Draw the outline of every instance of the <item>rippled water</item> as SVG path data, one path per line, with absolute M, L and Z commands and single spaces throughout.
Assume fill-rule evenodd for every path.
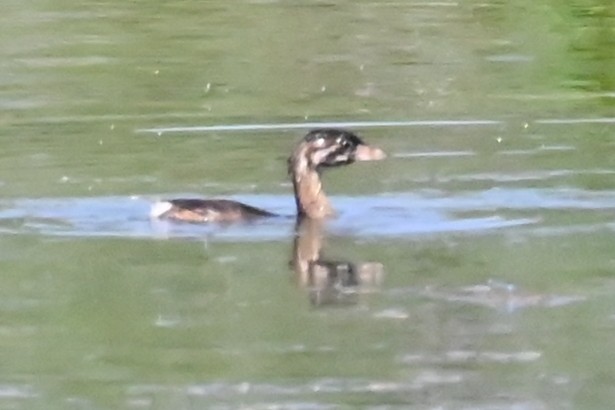
M 348 2 L 217 1 L 207 2 L 122 2 L 107 0 L 90 5 L 7 1 L 0 17 L 0 142 L 0 409 L 431 409 L 528 409 L 611 408 L 613 401 L 615 321 L 613 239 L 615 235 L 613 9 L 609 2 Z M 286 156 L 305 130 L 320 126 L 349 127 L 389 154 L 386 161 L 353 165 L 325 173 L 323 182 L 339 217 L 323 223 L 295 224 L 292 188 L 286 177 Z M 245 225 L 196 225 L 150 220 L 148 207 L 159 198 L 186 196 L 235 198 L 282 215 Z
M 484 232 L 494 229 L 524 226 L 527 233 L 555 231 L 562 234 L 579 230 L 610 229 L 613 223 L 611 217 L 603 218 L 602 222 L 594 220 L 590 223 L 553 223 L 549 218 L 557 211 L 577 212 L 583 211 L 588 219 L 591 212 L 599 213 L 615 208 L 615 192 L 597 192 L 572 189 L 507 189 L 495 188 L 486 191 L 464 192 L 454 197 L 438 191 L 410 194 L 387 194 L 369 197 L 332 197 L 339 209 L 337 217 L 327 223 L 327 228 L 332 234 L 362 237 L 412 237 L 423 234 Z M 294 199 L 280 196 L 244 196 L 230 198 L 275 211 L 279 216 L 247 224 L 205 225 L 172 222 L 148 218 L 150 209 L 155 200 L 138 197 L 118 197 L 13 199 L 4 203 L 0 212 L 0 225 L 5 233 L 36 233 L 44 235 L 74 236 L 156 238 L 161 236 L 167 238 L 178 237 L 238 240 L 287 240 L 294 230 Z

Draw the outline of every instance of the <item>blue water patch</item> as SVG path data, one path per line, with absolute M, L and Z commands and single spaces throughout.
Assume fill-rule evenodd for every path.
M 615 192 L 607 191 L 598 192 L 575 189 L 499 189 L 453 193 L 435 191 L 399 194 L 393 193 L 376 196 L 350 197 L 337 196 L 330 199 L 338 212 L 337 217 L 326 222 L 328 232 L 336 235 L 365 237 L 392 237 L 447 233 L 471 233 L 516 227 L 529 227 L 545 230 L 542 220 L 545 212 L 567 210 L 587 212 L 615 209 Z M 285 240 L 293 234 L 295 209 L 292 197 L 276 195 L 250 195 L 231 198 L 270 210 L 283 216 L 263 219 L 255 222 L 223 225 L 185 223 L 151 219 L 149 213 L 154 198 L 128 197 L 51 198 L 3 200 L 0 204 L 0 234 L 36 233 L 44 235 L 95 237 L 176 238 L 205 238 L 223 240 Z

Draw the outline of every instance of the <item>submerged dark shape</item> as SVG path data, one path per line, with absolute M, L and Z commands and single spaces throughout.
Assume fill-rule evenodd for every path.
M 317 129 L 308 132 L 295 148 L 288 160 L 288 171 L 293 184 L 298 216 L 319 219 L 334 215 L 334 212 L 323 190 L 320 175 L 323 168 L 347 165 L 357 161 L 382 160 L 387 156 L 381 149 L 367 145 L 356 135 L 348 131 L 336 129 Z M 151 211 L 151 217 L 194 222 L 226 222 L 245 221 L 263 217 L 277 216 L 276 214 L 235 201 L 222 199 L 172 199 L 155 203 Z

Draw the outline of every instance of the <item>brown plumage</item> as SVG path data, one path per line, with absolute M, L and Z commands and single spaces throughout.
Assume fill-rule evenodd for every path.
M 310 132 L 299 142 L 288 160 L 288 169 L 293 185 L 298 216 L 318 219 L 332 216 L 334 212 L 322 188 L 320 174 L 325 167 L 332 167 L 350 164 L 356 161 L 381 160 L 387 155 L 378 148 L 367 145 L 357 136 L 349 131 L 334 129 L 317 129 Z M 172 199 L 154 204 L 151 213 L 152 217 L 194 222 L 230 222 L 251 220 L 257 218 L 275 216 L 273 213 L 238 202 L 224 199 Z

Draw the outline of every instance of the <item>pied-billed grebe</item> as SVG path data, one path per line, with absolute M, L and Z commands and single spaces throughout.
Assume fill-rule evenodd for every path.
M 320 173 L 323 168 L 350 164 L 356 161 L 381 160 L 387 156 L 381 149 L 367 145 L 357 136 L 349 131 L 334 129 L 317 129 L 311 131 L 299 142 L 288 160 L 288 171 L 293 183 L 298 216 L 318 219 L 333 215 L 334 212 L 322 188 Z M 221 199 L 173 199 L 159 202 L 153 205 L 151 213 L 152 217 L 194 222 L 232 222 L 278 215 L 239 202 Z

